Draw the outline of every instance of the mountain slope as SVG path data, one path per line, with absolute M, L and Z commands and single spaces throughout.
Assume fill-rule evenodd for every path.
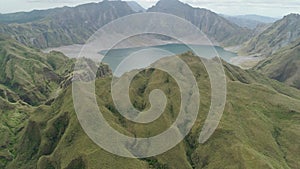
M 295 168 L 299 166 L 300 137 L 299 133 L 300 125 L 300 91 L 286 86 L 263 76 L 250 70 L 245 71 L 225 63 L 224 64 L 228 80 L 228 97 L 224 114 L 218 128 L 209 141 L 204 144 L 198 144 L 199 133 L 206 117 L 210 104 L 210 88 L 209 79 L 204 66 L 198 58 L 189 53 L 180 56 L 191 68 L 199 85 L 201 98 L 199 115 L 195 125 L 186 139 L 173 149 L 159 156 L 143 159 L 134 159 L 122 158 L 111 154 L 96 146 L 86 135 L 80 126 L 75 113 L 72 100 L 72 90 L 70 86 L 50 105 L 42 105 L 32 113 L 26 125 L 22 130 L 22 135 L 15 147 L 14 154 L 7 164 L 5 168 L 65 168 L 70 169 L 81 168 L 255 168 L 259 169 L 274 168 Z M 165 72 L 150 69 L 137 75 L 132 83 L 130 94 L 133 104 L 140 109 L 146 109 L 150 106 L 147 100 L 150 91 L 158 88 L 164 91 L 169 101 L 163 114 L 159 119 L 148 125 L 143 125 L 132 123 L 120 116 L 114 108 L 109 88 L 111 77 L 96 79 L 96 93 L 99 106 L 110 125 L 120 132 L 130 136 L 150 136 L 155 135 L 166 129 L 175 120 L 179 106 L 180 95 L 175 80 L 169 77 Z M 143 86 L 147 87 L 141 90 Z
M 126 2 L 118 1 L 102 1 L 104 2 L 86 4 L 75 7 L 68 7 L 52 9 L 44 11 L 34 11 L 26 14 L 20 13 L 20 19 L 18 19 L 18 14 L 9 14 L 16 17 L 15 22 L 19 22 L 18 20 L 24 20 L 28 17 L 27 21 L 33 20 L 32 22 L 4 24 L 0 25 L 0 33 L 11 35 L 20 42 L 28 46 L 31 46 L 39 48 L 56 47 L 64 45 L 68 45 L 78 43 L 84 43 L 97 29 L 111 21 L 120 17 L 134 13 L 134 11 L 128 5 Z
M 26 124 L 26 122 L 35 108 L 33 107 L 44 103 L 54 97 L 55 92 L 59 87 L 64 75 L 69 72 L 67 69 L 71 70 L 71 66 L 73 62 L 60 53 L 54 52 L 48 54 L 44 54 L 36 50 L 26 47 L 14 40 L 6 36 L 0 35 L 0 66 L 1 64 L 0 73 L 0 108 L 1 106 L 0 115 L 0 168 L 4 168 L 7 162 L 14 158 L 13 149 L 16 142 L 21 139 L 22 130 Z
M 10 100 L 16 102 L 19 100 L 31 105 L 36 105 L 42 103 L 40 102 L 48 100 L 54 90 L 58 88 L 65 75 L 69 74 L 74 61 L 69 59 L 61 53 L 56 52 L 52 52 L 48 54 L 44 54 L 38 50 L 32 49 L 25 46 L 12 39 L 1 35 L 0 38 L 0 84 L 5 86 L 16 95 L 19 97 L 17 100 Z M 5 90 L 1 93 L 8 93 Z
M 239 44 L 249 39 L 251 35 L 251 31 L 240 27 L 228 21 L 215 13 L 205 9 L 198 8 L 194 8 L 187 4 L 185 4 L 177 0 L 160 0 L 156 5 L 152 7 L 147 10 L 149 12 L 160 12 L 172 14 L 186 19 L 192 23 L 205 33 L 210 38 L 214 41 L 219 42 L 226 46 L 235 45 Z
M 270 77 L 279 81 L 287 83 L 287 84 L 297 88 L 300 89 L 300 39 L 299 39 L 287 47 L 284 48 L 270 56 L 258 64 L 254 69 Z
M 255 37 L 252 39 L 247 43 L 245 45 L 241 51 L 241 53 L 252 54 L 260 54 L 264 56 L 267 56 L 272 54 L 279 50 L 280 48 L 288 46 L 290 44 L 300 38 L 300 15 L 298 14 L 291 14 L 287 16 L 286 16 L 282 19 L 276 22 L 271 26 L 260 34 Z
M 49 107 L 57 96 L 59 96 L 60 92 L 70 85 L 72 78 L 72 71 L 75 60 L 69 59 L 61 53 L 57 52 L 52 52 L 48 54 L 44 54 L 38 50 L 27 47 L 12 39 L 4 35 L 0 35 L 0 108 L 0 168 L 5 168 L 8 162 L 14 159 L 14 158 L 19 152 L 14 151 L 15 147 L 21 143 L 24 132 L 24 128 L 27 124 L 29 119 L 33 112 L 37 112 L 40 119 L 50 114 L 44 114 L 51 109 L 43 110 L 38 106 L 45 105 L 45 107 Z M 103 65 L 98 68 L 99 72 L 98 77 L 105 76 L 110 74 L 108 67 Z M 29 134 L 34 136 L 34 130 Z M 29 145 L 34 142 L 29 141 Z

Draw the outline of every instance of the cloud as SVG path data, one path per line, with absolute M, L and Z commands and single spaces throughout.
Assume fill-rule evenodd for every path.
M 249 7 L 265 7 L 270 8 L 277 7 L 296 8 L 300 8 L 300 1 L 298 0 L 291 0 L 287 1 L 275 0 L 269 1 L 271 0 L 246 0 L 248 1 L 240 0 L 217 0 L 219 1 L 213 0 L 188 0 L 184 1 L 194 6 L 209 5 L 209 6 L 214 5 L 216 6 L 219 5 L 231 7 L 230 6 Z
M 300 0 L 290 0 L 286 1 L 278 0 L 181 0 L 182 2 L 190 4 L 192 6 L 197 7 L 206 8 L 215 12 L 230 15 L 256 14 L 263 15 L 279 17 L 291 13 L 299 13 L 300 9 Z M 101 0 L 9 0 L 4 4 L 0 6 L 0 12 L 9 13 L 7 12 L 25 11 L 29 11 L 35 9 L 46 9 L 55 7 L 70 6 L 74 6 L 85 3 L 103 1 Z M 159 0 L 135 0 L 145 8 L 148 8 L 154 5 Z M 17 6 L 14 4 L 20 4 Z
M 215 12 L 220 13 L 231 15 L 255 14 L 277 17 L 281 17 L 290 13 L 299 13 L 300 9 L 300 1 L 298 0 L 291 0 L 287 1 L 277 0 L 246 0 L 248 1 L 242 0 L 185 0 L 183 1 L 195 7 L 207 8 Z
M 68 4 L 77 3 L 81 3 L 79 2 L 84 3 L 93 2 L 97 2 L 97 0 L 91 1 L 93 0 L 88 1 L 84 1 L 84 2 L 81 0 L 27 0 L 28 3 L 49 3 L 47 4 L 52 3 L 61 4 L 70 3 Z

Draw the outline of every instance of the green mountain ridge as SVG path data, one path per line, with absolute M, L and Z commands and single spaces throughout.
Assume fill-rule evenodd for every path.
M 50 168 L 82 169 L 89 168 L 191 168 L 283 168 L 290 169 L 299 166 L 300 137 L 299 133 L 300 121 L 300 91 L 270 79 L 251 70 L 246 71 L 224 62 L 225 71 L 227 76 L 228 88 L 226 107 L 220 125 L 209 141 L 204 144 L 198 144 L 199 134 L 210 106 L 210 82 L 204 66 L 199 59 L 191 53 L 187 53 L 180 56 L 189 66 L 193 72 L 198 83 L 201 96 L 199 115 L 188 137 L 173 149 L 159 156 L 143 159 L 129 159 L 110 154 L 93 143 L 83 131 L 78 121 L 74 110 L 72 96 L 72 86 L 66 86 L 53 101 L 46 104 L 41 103 L 38 107 L 22 106 L 11 107 L 12 103 L 5 102 L 6 106 L 2 109 L 0 133 L 4 136 L 1 140 L 2 145 L 0 149 L 0 164 L 4 168 L 10 169 L 21 168 L 37 168 L 41 169 Z M 179 107 L 180 96 L 175 80 L 163 71 L 149 69 L 138 74 L 131 84 L 130 97 L 136 108 L 143 110 L 150 106 L 147 99 L 151 90 L 159 88 L 164 91 L 168 99 L 168 103 L 166 109 L 161 117 L 152 123 L 145 125 L 133 123 L 120 116 L 114 107 L 109 89 L 111 76 L 96 79 L 96 94 L 98 103 L 103 114 L 112 127 L 128 136 L 151 136 L 160 133 L 171 125 L 176 118 Z M 30 50 L 21 45 L 18 50 Z M 42 53 L 41 60 L 45 57 Z
M 48 54 L 43 53 L 39 50 L 30 48 L 25 46 L 5 35 L 0 35 L 0 63 L 1 67 L 0 74 L 0 136 L 0 168 L 5 168 L 8 162 L 12 160 L 18 152 L 14 151 L 14 146 L 20 143 L 23 134 L 24 128 L 33 112 L 37 111 L 38 107 L 41 105 L 51 105 L 55 98 L 61 94 L 59 93 L 70 85 L 72 81 L 72 71 L 75 63 L 75 59 L 70 59 L 58 52 L 52 52 Z M 106 65 L 101 65 L 98 70 L 98 77 L 110 75 L 110 71 Z M 42 114 L 46 112 L 41 111 L 39 115 L 43 118 Z M 90 64 L 95 64 L 94 62 L 90 61 Z
M 64 74 L 67 73 L 66 70 L 71 68 L 66 65 L 62 65 L 69 59 L 60 53 L 54 52 L 47 54 L 43 54 L 37 50 L 26 47 L 14 40 L 6 36 L 2 35 L 0 37 L 0 63 L 1 67 L 0 74 L 0 132 L 1 136 L 0 141 L 0 168 L 4 168 L 7 162 L 13 158 L 13 154 L 12 149 L 16 140 L 20 139 L 21 132 L 25 125 L 26 121 L 34 110 L 34 106 L 36 106 L 44 103 L 53 96 L 55 92 L 59 87 Z
M 4 36 L 0 36 L 0 63 L 1 67 L 0 74 L 0 83 L 6 86 L 9 90 L 1 90 L 1 93 L 12 93 L 7 91 L 12 91 L 16 95 L 24 102 L 31 105 L 37 105 L 41 103 L 41 101 L 46 101 L 51 96 L 52 92 L 58 88 L 63 79 L 71 70 L 72 65 L 74 61 L 69 59 L 61 53 L 57 52 L 52 52 L 48 54 L 44 54 L 38 50 L 27 47 L 23 45 L 12 39 L 8 38 Z M 18 100 L 13 99 L 6 96 L 10 101 L 16 102 Z

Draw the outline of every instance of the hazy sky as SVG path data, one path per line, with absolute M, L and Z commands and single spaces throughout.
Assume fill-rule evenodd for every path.
M 207 8 L 215 12 L 230 15 L 256 14 L 277 17 L 281 17 L 290 13 L 300 13 L 300 0 L 182 0 L 180 1 L 185 2 L 195 7 Z M 46 9 L 55 7 L 70 6 L 74 6 L 80 4 L 91 2 L 98 2 L 102 0 L 0 0 L 0 13 L 8 13 L 20 11 L 29 11 L 35 9 Z M 145 8 L 151 7 L 159 0 L 135 0 Z

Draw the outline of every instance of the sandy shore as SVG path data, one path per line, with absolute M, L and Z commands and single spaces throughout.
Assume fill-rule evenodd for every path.
M 248 69 L 251 68 L 256 65 L 262 60 L 265 58 L 263 57 L 247 56 L 239 56 L 237 57 L 231 58 L 230 63 L 234 65 L 238 66 L 244 69 Z
M 259 63 L 260 61 L 264 59 L 264 57 L 259 56 L 259 54 L 257 55 L 245 56 L 241 56 L 235 57 L 230 59 L 229 63 L 240 67 L 244 69 L 248 69 L 253 67 Z M 225 48 L 225 50 L 230 51 L 236 53 L 240 50 L 242 46 L 240 45 L 238 46 L 234 46 Z

